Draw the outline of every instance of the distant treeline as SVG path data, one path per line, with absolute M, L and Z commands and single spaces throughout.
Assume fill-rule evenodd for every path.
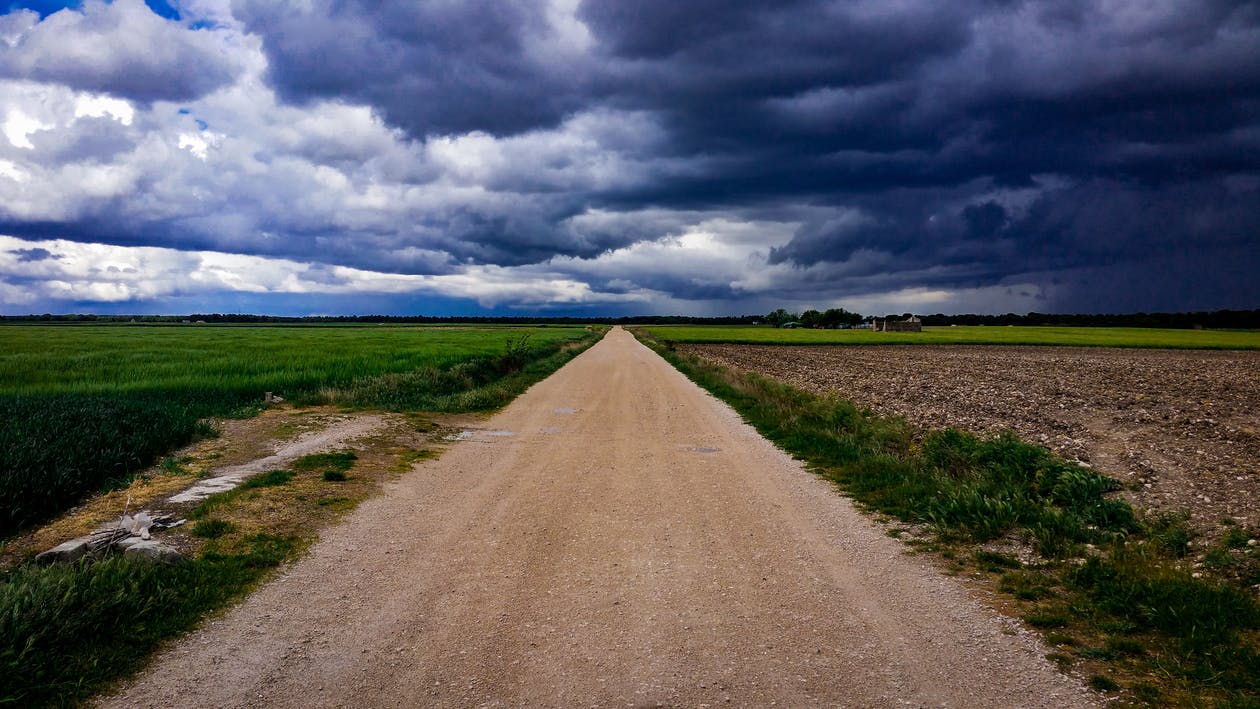
M 789 320 L 833 320 L 846 324 L 871 318 L 837 308 L 825 312 L 807 311 L 799 316 L 780 309 L 768 315 L 754 315 L 711 317 L 651 315 L 612 317 L 486 316 L 389 316 L 385 315 L 292 317 L 240 314 L 138 315 L 51 314 L 10 316 L 0 316 L 0 323 L 129 323 L 170 324 L 193 323 L 220 324 L 237 323 L 307 325 L 348 324 L 398 324 L 585 325 L 589 324 L 620 325 L 670 324 L 691 325 L 744 325 L 764 323 L 775 324 L 785 316 Z M 1085 314 L 1010 313 L 1001 315 L 947 314 L 920 315 L 924 325 L 1047 326 L 1242 329 L 1260 329 L 1260 309 L 1173 313 Z M 911 313 L 887 315 L 893 318 L 909 318 Z
M 602 324 L 606 325 L 685 324 L 740 325 L 761 322 L 765 316 L 755 315 L 711 317 L 679 316 L 568 317 L 530 316 L 398 316 L 376 315 L 348 316 L 312 316 L 296 317 L 237 314 L 141 315 L 44 314 L 40 315 L 0 316 L 0 323 L 124 323 L 175 324 L 187 323 L 228 324 L 233 323 L 310 325 L 331 324 L 417 324 L 570 325 Z
M 1260 309 L 1247 310 L 1222 310 L 1207 312 L 1164 313 L 1100 314 L 1048 314 L 1032 312 L 1025 315 L 1012 314 L 996 315 L 951 315 L 937 314 L 920 316 L 924 325 L 931 326 L 935 325 L 1038 326 L 1121 327 L 1189 329 L 1194 328 L 1219 329 L 1260 329 Z

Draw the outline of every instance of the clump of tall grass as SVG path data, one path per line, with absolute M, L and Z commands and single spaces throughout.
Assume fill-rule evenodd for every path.
M 193 626 L 207 611 L 223 607 L 256 584 L 268 570 L 294 555 L 299 543 L 293 539 L 258 534 L 248 540 L 248 547 L 242 554 L 205 554 L 202 558 L 166 565 L 113 557 L 102 561 L 16 568 L 0 576 L 0 704 L 19 706 L 73 705 L 87 698 L 104 684 L 139 667 L 160 642 Z
M 538 374 L 549 373 L 569 358 L 564 355 L 564 343 L 559 341 L 535 343 L 528 332 L 507 339 L 502 352 L 493 355 L 470 358 L 445 368 L 423 367 L 410 371 L 365 378 L 342 390 L 331 394 L 331 400 L 352 405 L 378 407 L 395 410 L 465 411 L 492 408 L 503 405 L 523 389 L 509 381 L 515 377 L 520 382 L 532 383 Z
M 152 397 L 60 394 L 56 395 L 0 395 L 0 490 L 0 538 L 63 509 L 89 490 L 125 483 L 132 473 L 150 464 L 170 450 L 192 439 L 198 430 L 198 411 L 187 403 Z
M 351 469 L 357 459 L 357 455 L 352 451 L 340 451 L 336 452 L 309 454 L 294 461 L 290 466 L 293 470 L 306 472 L 311 471 L 323 473 L 332 472 L 346 473 Z
M 313 472 L 319 474 L 325 482 L 345 482 L 348 478 L 347 474 L 357 459 L 357 455 L 352 451 L 342 451 L 338 452 L 311 454 L 300 458 L 292 463 L 290 467 L 294 470 L 304 472 Z

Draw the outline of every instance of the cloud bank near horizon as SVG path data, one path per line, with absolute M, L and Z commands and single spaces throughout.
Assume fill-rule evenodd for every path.
M 140 0 L 87 0 L 59 9 L 46 3 L 0 15 L 0 235 L 0 311 L 11 312 L 133 307 L 139 312 L 197 303 L 248 303 L 301 314 L 303 296 L 325 308 L 383 312 L 457 304 L 489 311 L 747 313 L 784 305 L 895 311 L 1081 311 L 1189 310 L 1260 306 L 1260 32 L 1260 4 L 1219 0 L 1132 3 L 1116 0 L 927 2 L 623 3 L 610 0 L 458 3 L 201 0 L 147 5 Z

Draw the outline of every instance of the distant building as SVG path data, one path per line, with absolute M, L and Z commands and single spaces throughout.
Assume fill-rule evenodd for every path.
M 888 318 L 882 320 L 876 319 L 874 322 L 874 330 L 884 332 L 922 332 L 922 321 L 916 316 L 912 315 L 906 320 L 895 320 Z
M 784 323 L 779 327 L 786 329 L 794 329 L 802 327 L 803 325 L 802 323 L 794 321 Z

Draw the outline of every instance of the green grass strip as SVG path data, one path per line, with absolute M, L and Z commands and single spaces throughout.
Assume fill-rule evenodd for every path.
M 10 571 L 0 579 L 0 703 L 16 706 L 60 706 L 76 704 L 140 667 L 163 640 L 193 627 L 205 613 L 222 608 L 249 590 L 271 569 L 295 554 L 300 544 L 294 539 L 261 535 L 251 538 L 247 553 L 230 555 L 207 554 L 199 559 L 164 565 L 115 557 L 99 562 L 85 561 L 74 565 L 26 566 Z

